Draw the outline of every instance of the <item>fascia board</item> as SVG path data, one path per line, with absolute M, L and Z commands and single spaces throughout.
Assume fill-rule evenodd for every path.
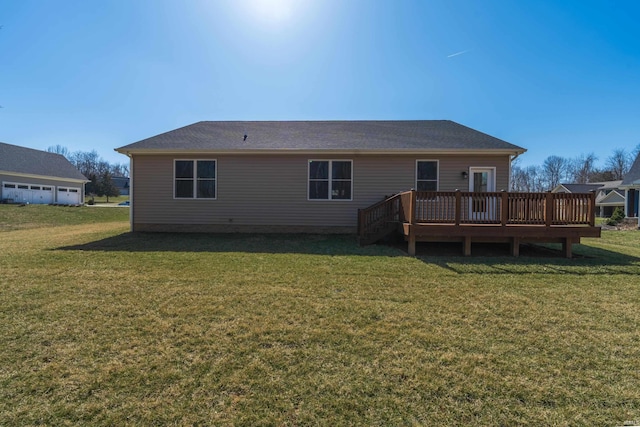
M 89 180 L 84 180 L 73 178 L 58 177 L 41 175 L 20 173 L 11 171 L 4 171 L 0 170 L 0 174 L 5 175 L 28 178 L 37 179 L 42 179 L 49 180 L 70 182 L 81 183 L 86 183 L 91 181 Z
M 527 150 L 506 150 L 502 149 L 496 150 L 491 149 L 477 150 L 431 150 L 427 149 L 423 150 L 359 150 L 355 149 L 333 150 L 307 149 L 264 149 L 222 150 L 172 149 L 168 150 L 162 149 L 144 149 L 124 150 L 116 149 L 115 151 L 128 156 L 135 155 L 182 155 L 189 154 L 212 155 L 262 155 L 267 156 L 290 155 L 368 155 L 377 156 L 400 155 L 416 155 L 420 156 L 431 155 L 511 155 L 524 153 Z

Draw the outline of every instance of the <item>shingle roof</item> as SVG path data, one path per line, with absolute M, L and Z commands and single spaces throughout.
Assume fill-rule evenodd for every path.
M 78 180 L 86 180 L 86 178 L 62 155 L 47 152 L 4 143 L 0 143 L 0 171 L 42 176 L 62 178 Z
M 563 183 L 562 186 L 572 193 L 587 193 L 591 191 L 595 191 L 604 185 L 600 184 L 573 184 Z
M 640 185 L 640 152 L 634 162 L 628 173 L 624 175 L 623 180 L 621 186 L 630 186 L 634 185 L 636 186 Z
M 448 120 L 424 120 L 422 121 L 217 121 L 207 121 L 199 122 L 127 145 L 116 150 L 123 153 L 140 150 L 201 150 L 205 151 L 246 150 L 324 150 L 328 151 L 351 150 L 376 151 L 447 150 L 500 150 L 521 153 L 527 150 L 486 134 Z

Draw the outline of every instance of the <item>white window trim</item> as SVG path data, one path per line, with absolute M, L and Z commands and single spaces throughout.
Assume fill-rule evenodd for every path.
M 354 191 L 354 184 L 353 180 L 354 168 L 354 163 L 352 159 L 308 159 L 307 164 L 307 177 L 306 181 L 307 189 L 307 201 L 316 202 L 348 202 L 353 201 Z M 350 198 L 348 199 L 335 199 L 331 198 L 332 180 L 331 174 L 332 170 L 332 164 L 334 161 L 341 162 L 349 162 L 351 165 L 351 173 L 349 181 L 351 185 Z M 329 162 L 328 177 L 328 193 L 329 197 L 325 199 L 311 199 L 309 192 L 309 185 L 311 181 L 310 176 L 310 170 L 311 162 Z
M 218 177 L 218 163 L 217 159 L 206 158 L 190 159 L 173 159 L 173 172 L 172 176 L 173 196 L 173 200 L 201 200 L 208 201 L 217 200 L 218 192 Z M 197 184 L 198 180 L 197 175 L 197 161 L 215 161 L 215 175 L 214 179 L 215 183 L 215 198 L 200 198 L 196 197 L 197 193 Z M 176 161 L 189 161 L 194 162 L 194 178 L 193 176 L 194 185 L 193 192 L 194 196 L 189 198 L 185 197 L 176 197 Z
M 418 166 L 419 162 L 435 162 L 436 164 L 436 190 L 434 191 L 439 191 L 440 177 L 440 173 L 439 160 L 437 159 L 417 159 L 415 163 L 414 177 L 415 187 L 414 187 L 418 192 Z M 427 181 L 425 180 L 419 180 L 422 181 Z
M 7 181 L 3 181 L 1 188 L 26 190 L 39 191 L 48 191 L 53 193 L 55 186 L 47 184 L 38 184 Z M 11 188 L 5 187 L 5 185 L 15 185 Z M 26 186 L 29 188 L 18 188 L 18 186 Z M 51 189 L 49 190 L 43 190 L 43 186 Z M 39 189 L 35 189 L 32 187 L 40 187 Z

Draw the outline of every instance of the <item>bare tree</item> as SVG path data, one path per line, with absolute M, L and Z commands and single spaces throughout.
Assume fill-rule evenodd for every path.
M 632 165 L 636 158 L 638 158 L 639 155 L 640 157 L 640 144 L 639 144 L 632 150 L 630 158 L 631 158 L 630 164 Z
M 619 148 L 614 150 L 613 154 L 607 158 L 606 165 L 607 169 L 611 171 L 612 173 L 613 180 L 619 180 L 623 179 L 624 174 L 628 172 L 630 166 L 629 155 L 624 149 Z
M 521 167 L 516 163 L 512 168 L 511 187 L 511 191 L 522 192 L 539 192 L 543 191 L 542 174 L 539 166 L 529 166 L 525 168 Z
M 50 153 L 60 154 L 61 155 L 68 159 L 69 159 L 71 154 L 68 148 L 64 146 L 58 144 L 58 145 L 48 147 L 46 151 Z
M 569 181 L 582 184 L 589 182 L 589 181 L 595 170 L 595 162 L 598 160 L 594 153 L 590 153 L 586 155 L 583 154 L 569 161 Z
M 557 186 L 567 175 L 569 163 L 565 158 L 553 155 L 548 157 L 545 160 L 542 167 L 542 172 L 544 177 L 545 187 L 546 190 L 550 190 Z

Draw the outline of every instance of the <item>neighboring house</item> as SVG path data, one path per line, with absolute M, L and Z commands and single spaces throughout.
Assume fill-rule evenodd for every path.
M 129 185 L 130 180 L 129 177 L 118 176 L 114 176 L 113 178 L 112 176 L 112 182 L 118 190 L 120 195 L 122 196 L 129 195 Z
M 3 143 L 0 143 L 0 181 L 1 191 L 0 200 L 7 202 L 38 204 L 84 204 L 84 186 L 88 180 L 62 155 L 47 152 Z
M 621 186 L 626 192 L 626 204 L 625 215 L 628 217 L 638 217 L 638 222 L 640 227 L 639 203 L 640 205 L 640 153 L 639 153 L 628 173 L 624 175 Z
M 115 150 L 130 157 L 131 187 L 131 226 L 133 231 L 294 232 L 356 232 L 359 209 L 367 207 L 387 196 L 414 188 L 420 191 L 452 191 L 456 190 L 481 192 L 507 190 L 509 186 L 511 160 L 527 150 L 449 120 L 428 121 L 299 121 L 255 122 L 200 122 L 121 147 Z
M 625 191 L 621 186 L 622 180 L 612 181 L 596 182 L 584 184 L 560 184 L 551 191 L 555 193 L 586 193 L 592 191 L 596 191 L 596 214 L 600 217 L 611 217 L 616 208 L 625 209 L 626 197 Z

